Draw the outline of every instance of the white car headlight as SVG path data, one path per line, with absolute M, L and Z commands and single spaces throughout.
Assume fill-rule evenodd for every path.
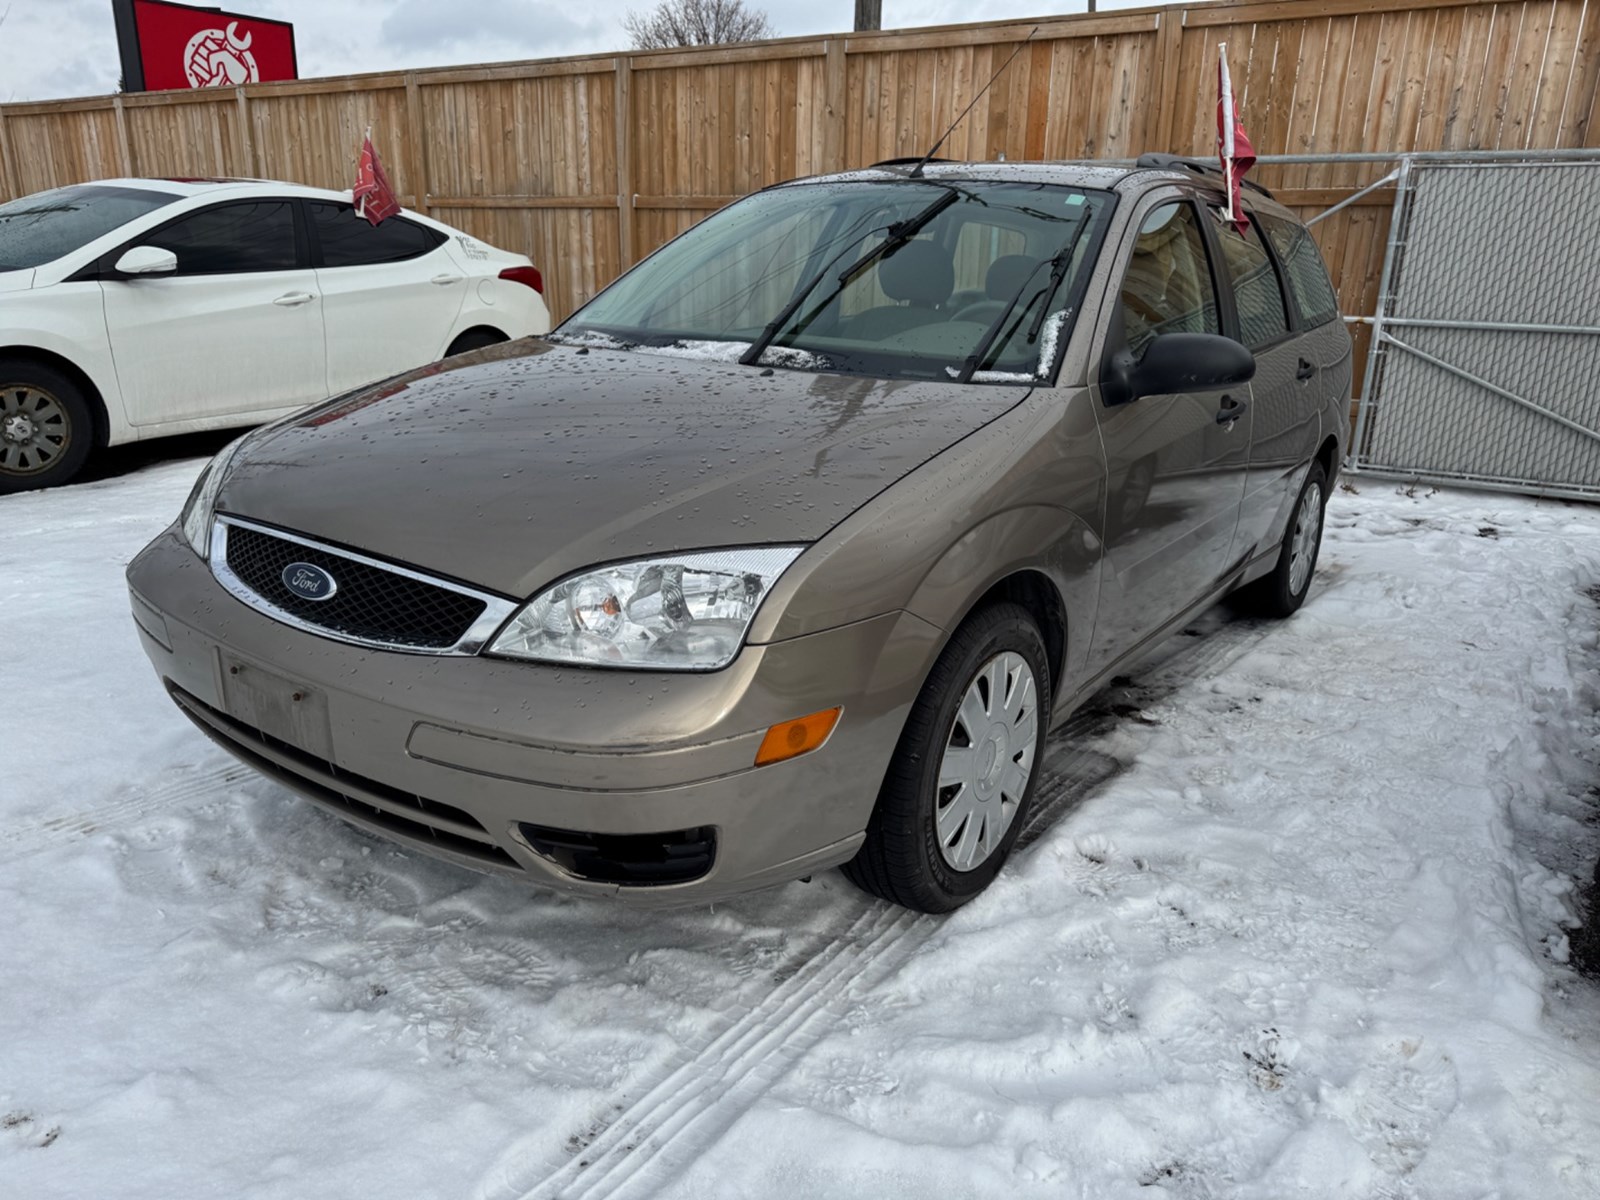
M 775 582 L 804 549 L 801 545 L 698 552 L 606 565 L 567 579 L 540 594 L 516 612 L 485 653 L 546 662 L 659 670 L 713 670 L 727 665 L 738 653 L 759 606 Z
M 245 443 L 262 430 L 255 430 L 231 442 L 217 454 L 200 474 L 182 510 L 181 525 L 185 538 L 201 558 L 208 558 L 215 504 L 233 459 Z

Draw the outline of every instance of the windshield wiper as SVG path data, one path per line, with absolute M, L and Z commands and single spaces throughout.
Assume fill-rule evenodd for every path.
M 875 261 L 910 241 L 912 237 L 959 198 L 962 193 L 956 188 L 946 188 L 941 196 L 911 217 L 883 228 L 888 235 L 885 240 L 841 272 L 836 285 L 820 305 L 814 307 L 811 318 L 835 298 L 859 272 Z M 792 299 L 764 328 L 761 333 L 739 360 L 742 365 L 755 365 L 783 327 L 794 315 L 805 300 L 840 259 L 861 240 L 880 230 L 872 229 L 864 232 L 828 260 L 818 272 L 800 288 Z
M 1027 340 L 1030 344 L 1037 340 L 1049 307 L 1049 302 L 1063 281 L 1078 243 L 1087 227 L 1089 213 L 1086 207 L 1060 251 L 1048 261 L 1051 269 L 1047 285 L 1030 297 L 1024 311 L 1043 298 L 1028 331 Z M 998 317 L 985 332 L 973 352 L 967 357 L 957 378 L 958 383 L 968 383 L 985 358 L 1009 318 L 1043 264 L 1042 260 L 1032 268 L 1015 294 Z

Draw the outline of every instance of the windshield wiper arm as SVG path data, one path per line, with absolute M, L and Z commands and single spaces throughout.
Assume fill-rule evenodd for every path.
M 1030 344 L 1036 341 L 1049 307 L 1049 302 L 1063 281 L 1078 243 L 1087 227 L 1089 214 L 1086 209 L 1061 249 L 1049 262 L 1051 270 L 1047 285 L 1028 300 L 1029 307 L 1042 296 L 1043 300 L 1028 331 L 1027 340 Z M 1039 269 L 1045 263 L 1039 262 L 1028 273 L 1021 286 L 1002 312 L 986 331 L 975 349 L 967 358 L 957 379 L 958 383 L 968 383 L 983 361 Z
M 912 237 L 959 198 L 962 193 L 956 188 L 946 188 L 941 196 L 912 217 L 882 228 L 888 235 L 885 240 L 841 272 L 836 286 L 813 312 L 820 311 L 866 266 L 910 241 Z M 789 303 L 766 325 L 761 333 L 739 360 L 742 365 L 755 365 L 777 335 L 798 310 L 805 300 L 846 252 L 879 229 L 872 229 L 853 240 L 828 260 L 818 272 L 799 289 Z

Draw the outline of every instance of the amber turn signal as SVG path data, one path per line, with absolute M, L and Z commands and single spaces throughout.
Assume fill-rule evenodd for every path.
M 836 707 L 793 720 L 777 724 L 769 728 L 756 754 L 755 765 L 759 767 L 783 761 L 807 753 L 820 747 L 828 738 L 842 713 L 842 708 Z

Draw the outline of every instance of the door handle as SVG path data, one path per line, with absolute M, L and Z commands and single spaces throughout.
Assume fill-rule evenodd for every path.
M 1297 380 L 1303 381 L 1311 379 L 1317 372 L 1318 368 L 1308 360 L 1301 358 L 1298 363 L 1298 368 L 1295 376 Z
M 1216 423 L 1220 425 L 1229 425 L 1238 419 L 1248 408 L 1248 403 L 1239 401 L 1225 394 L 1222 398 L 1222 405 L 1216 415 Z
M 462 281 L 463 276 L 454 274 L 442 274 L 434 276 L 429 282 L 435 285 L 444 286 L 451 285 Z
M 292 292 L 276 298 L 273 302 L 277 306 L 292 307 L 301 305 L 316 299 L 313 294 L 305 292 Z

